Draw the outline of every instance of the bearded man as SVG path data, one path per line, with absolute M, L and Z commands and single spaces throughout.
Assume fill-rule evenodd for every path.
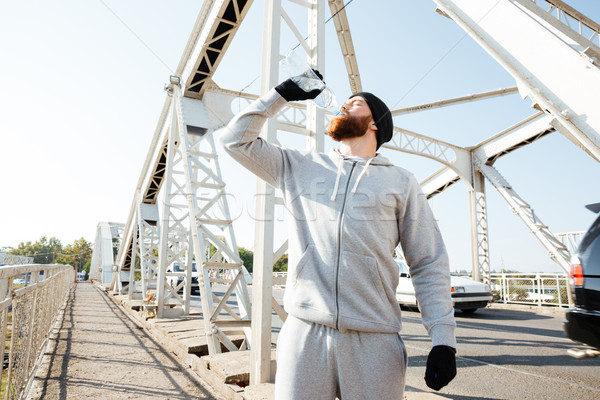
M 399 268 L 393 257 L 394 248 L 400 245 L 409 266 L 423 322 L 432 340 L 432 348 L 428 356 L 425 379 L 428 386 L 438 391 L 456 376 L 455 350 L 456 346 L 454 314 L 450 294 L 450 279 L 447 253 L 434 217 L 415 177 L 405 169 L 396 166 L 376 151 L 394 134 L 391 112 L 382 100 L 368 92 L 355 93 L 340 107 L 340 113 L 329 123 L 328 134 L 341 145 L 327 153 L 286 149 L 263 140 L 258 134 L 267 119 L 275 116 L 290 101 L 314 99 L 320 90 L 305 92 L 290 78 L 274 88 L 232 119 L 221 138 L 225 150 L 237 161 L 259 177 L 282 191 L 286 206 L 292 215 L 289 221 L 289 266 L 283 305 L 289 314 L 278 337 L 275 394 L 276 400 L 353 399 L 403 399 L 407 354 L 401 336 L 401 311 L 395 296 L 399 278 Z

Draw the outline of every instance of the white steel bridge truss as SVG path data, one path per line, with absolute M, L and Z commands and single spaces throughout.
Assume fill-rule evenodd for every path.
M 220 352 L 222 345 L 231 350 L 239 347 L 229 340 L 222 327 L 229 323 L 244 331 L 246 338 L 242 348 L 250 345 L 252 352 L 251 383 L 267 382 L 270 375 L 270 320 L 272 307 L 285 319 L 285 314 L 271 297 L 271 266 L 286 250 L 287 242 L 275 250 L 273 244 L 273 218 L 275 205 L 281 203 L 270 186 L 259 180 L 257 186 L 257 198 L 253 294 L 252 311 L 229 216 L 223 182 L 220 175 L 213 133 L 231 120 L 231 101 L 251 101 L 258 96 L 220 89 L 211 79 L 253 0 L 205 0 L 169 91 L 134 198 L 117 262 L 121 271 L 127 271 L 129 295 L 135 297 L 138 283 L 142 297 L 148 289 L 155 292 L 160 317 L 174 304 L 188 312 L 192 258 L 199 264 L 202 308 L 210 353 Z M 397 127 L 386 148 L 427 157 L 439 162 L 444 166 L 421 183 L 429 198 L 440 193 L 459 180 L 465 182 L 470 193 L 473 272 L 477 279 L 489 282 L 489 251 L 484 177 L 492 184 L 563 269 L 568 268 L 568 251 L 493 166 L 498 158 L 553 132 L 561 133 L 595 159 L 600 161 L 600 113 L 594 108 L 600 88 L 598 25 L 558 0 L 435 0 L 439 13 L 452 19 L 499 62 L 515 79 L 516 87 L 392 111 L 393 115 L 424 110 L 518 92 L 524 97 L 529 97 L 539 112 L 474 147 L 464 148 Z M 283 21 L 297 38 L 306 52 L 310 66 L 323 70 L 325 56 L 323 42 L 325 2 L 313 0 L 289 0 L 307 9 L 308 38 L 303 38 L 285 11 L 282 0 L 265 0 L 263 59 L 261 93 L 277 84 L 280 35 Z M 309 101 L 307 105 L 290 104 L 265 126 L 263 137 L 276 143 L 278 130 L 307 136 L 307 148 L 322 150 L 324 128 L 328 115 Z M 361 91 L 360 76 L 347 18 L 341 0 L 328 0 L 352 90 Z M 213 272 L 219 270 L 219 282 L 230 284 L 225 297 L 235 291 L 240 311 L 238 315 L 216 298 L 211 285 L 216 282 Z M 167 284 L 167 267 L 175 260 L 186 266 L 182 285 Z M 547 60 L 540 53 L 561 60 L 561 69 L 549 68 Z M 509 31 L 496 21 L 516 21 Z M 229 316 L 220 326 L 219 317 L 222 310 Z M 577 81 L 564 82 L 565 73 Z M 165 198 L 161 207 L 158 194 Z M 136 276 L 136 258 L 140 259 Z

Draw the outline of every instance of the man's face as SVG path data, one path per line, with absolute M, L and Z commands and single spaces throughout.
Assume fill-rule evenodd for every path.
M 359 96 L 348 99 L 341 107 L 341 113 L 332 119 L 329 124 L 327 131 L 328 135 L 335 141 L 341 141 L 347 138 L 361 137 L 366 133 L 373 121 L 371 112 L 365 100 Z

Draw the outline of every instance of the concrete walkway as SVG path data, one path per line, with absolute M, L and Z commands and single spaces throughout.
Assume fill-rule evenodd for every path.
M 207 355 L 206 340 L 200 311 L 176 318 L 149 318 L 124 296 L 111 292 L 106 293 L 92 283 L 79 282 L 75 286 L 70 299 L 49 341 L 42 364 L 38 370 L 28 399 L 196 399 L 243 400 L 273 400 L 273 383 L 248 386 L 250 366 L 250 352 L 246 350 L 212 355 Z M 431 400 L 443 398 L 435 394 L 406 386 L 404 400 Z M 272 361 L 276 355 L 273 349 Z
M 80 282 L 76 284 L 61 319 L 51 337 L 28 398 L 35 399 L 217 399 L 222 397 L 216 394 L 193 373 L 186 368 L 133 321 L 134 320 L 92 284 Z

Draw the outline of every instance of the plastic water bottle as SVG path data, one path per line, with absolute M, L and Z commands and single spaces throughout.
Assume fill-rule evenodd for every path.
M 305 60 L 292 50 L 279 64 L 282 80 L 289 78 L 293 80 L 300 88 L 307 92 L 316 89 L 322 89 L 322 92 L 313 100 L 317 106 L 328 110 L 334 112 L 338 109 L 335 95 L 331 89 L 316 75 Z

